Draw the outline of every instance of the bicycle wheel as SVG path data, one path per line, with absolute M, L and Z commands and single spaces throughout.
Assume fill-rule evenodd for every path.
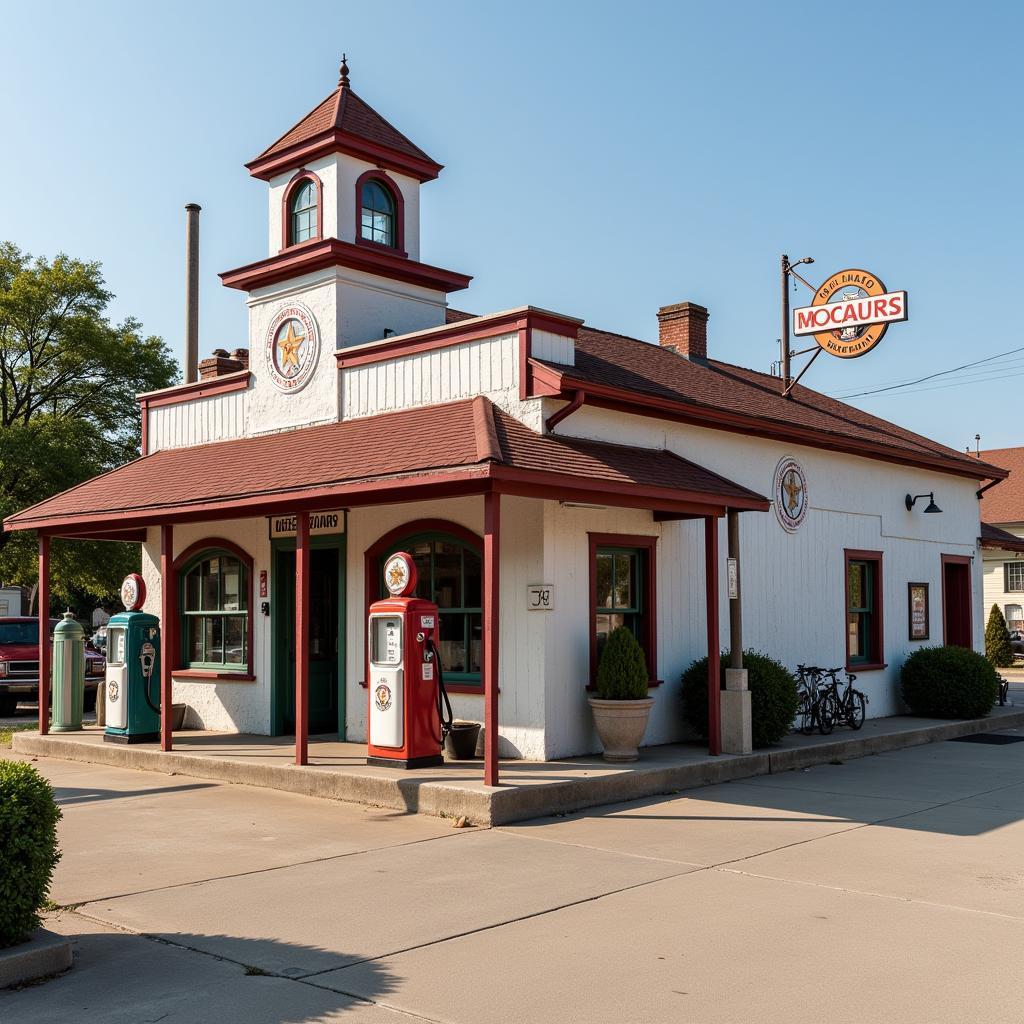
M 821 696 L 816 707 L 818 731 L 824 736 L 832 733 L 839 715 L 838 703 L 833 693 L 829 692 Z
M 809 735 L 813 732 L 814 726 L 813 709 L 806 693 L 801 693 L 800 696 L 796 718 L 796 727 L 803 735 Z
M 851 695 L 847 720 L 850 727 L 854 730 L 858 730 L 863 726 L 866 716 L 866 702 L 865 695 L 859 691 L 854 690 Z

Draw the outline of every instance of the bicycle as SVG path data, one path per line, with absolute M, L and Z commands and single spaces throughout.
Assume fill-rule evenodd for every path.
M 853 682 L 857 679 L 854 674 L 846 672 L 846 689 L 841 691 L 838 679 L 839 669 L 832 669 L 824 673 L 830 680 L 826 686 L 831 698 L 829 709 L 834 715 L 834 723 L 845 724 L 855 731 L 861 729 L 866 717 L 867 695 L 853 688 Z
M 799 701 L 797 713 L 798 729 L 803 735 L 810 735 L 816 728 L 823 736 L 832 733 L 838 714 L 836 698 L 831 689 L 824 681 L 827 671 L 815 666 L 806 666 L 802 664 L 798 666 L 798 693 Z

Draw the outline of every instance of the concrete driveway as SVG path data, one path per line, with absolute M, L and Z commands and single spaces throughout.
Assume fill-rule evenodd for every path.
M 192 779 L 58 761 L 36 762 L 55 785 L 65 816 L 53 899 L 73 908 L 52 916 L 50 927 L 76 936 L 76 965 L 70 973 L 38 987 L 0 994 L 0 1020 L 13 1022 L 352 1022 L 447 1021 L 461 1024 L 683 1022 L 1018 1022 L 1024 1019 L 1024 983 L 1015 967 L 1024 948 L 1024 743 L 946 743 L 496 829 L 455 829 L 446 821 Z

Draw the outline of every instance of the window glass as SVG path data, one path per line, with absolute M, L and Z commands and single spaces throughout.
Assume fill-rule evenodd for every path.
M 876 626 L 879 574 L 879 563 L 873 560 L 849 560 L 847 567 L 847 585 L 846 590 L 847 612 L 847 658 L 850 663 L 873 663 L 881 660 Z
M 643 646 L 646 642 L 648 634 L 642 600 L 644 551 L 636 549 L 598 548 L 593 569 L 596 589 L 595 629 L 598 662 L 608 637 L 615 628 L 625 626 L 631 630 Z
M 307 181 L 296 190 L 291 202 L 290 225 L 291 244 L 296 244 L 314 238 L 317 234 L 317 198 L 315 184 L 311 181 Z
M 1008 592 L 1024 592 L 1024 561 L 1017 561 L 1004 563 L 1005 583 L 1005 590 Z
M 1013 630 L 1021 630 L 1024 626 L 1024 610 L 1020 604 L 1007 604 L 1005 607 L 1005 617 L 1008 627 Z
M 361 192 L 361 238 L 391 247 L 395 246 L 394 228 L 395 216 L 394 201 L 389 191 L 379 182 L 371 179 L 363 184 Z
M 183 607 L 183 652 L 187 667 L 245 669 L 248 665 L 248 568 L 236 556 L 215 554 L 201 558 L 186 571 L 181 588 Z

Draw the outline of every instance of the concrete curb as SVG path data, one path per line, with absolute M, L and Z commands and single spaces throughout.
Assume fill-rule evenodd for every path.
M 26 942 L 17 946 L 0 950 L 0 989 L 32 981 L 67 970 L 72 966 L 72 943 L 69 938 L 59 935 L 39 927 Z
M 492 791 L 458 782 L 421 781 L 413 774 L 398 778 L 362 773 L 350 767 L 343 770 L 262 764 L 222 757 L 210 757 L 118 745 L 81 742 L 68 734 L 42 737 L 34 733 L 15 733 L 12 748 L 20 753 L 182 775 L 435 816 L 464 817 L 481 826 L 499 825 L 536 817 L 568 813 L 595 806 L 666 794 L 718 783 L 810 767 L 838 759 L 847 760 L 950 739 L 974 733 L 1024 727 L 1024 710 L 1006 711 L 981 719 L 944 722 L 885 732 L 872 732 L 870 722 L 863 733 L 851 733 L 744 755 L 726 755 L 678 764 L 638 764 L 618 771 L 599 771 L 572 779 L 528 785 L 503 785 Z

